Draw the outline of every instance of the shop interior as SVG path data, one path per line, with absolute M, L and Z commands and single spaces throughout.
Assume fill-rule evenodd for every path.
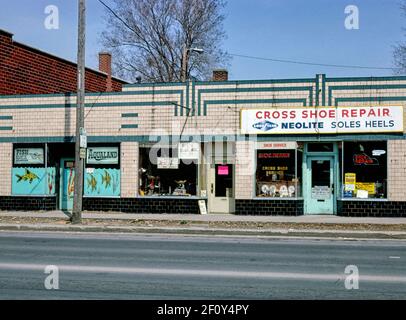
M 182 161 L 177 158 L 177 148 L 159 149 L 155 150 L 151 148 L 140 148 L 140 162 L 139 175 L 140 179 L 139 184 L 140 196 L 195 196 L 197 191 L 197 177 L 198 167 L 195 161 Z

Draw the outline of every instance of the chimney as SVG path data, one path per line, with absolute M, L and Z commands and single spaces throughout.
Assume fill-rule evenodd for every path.
M 100 52 L 99 55 L 99 70 L 107 74 L 106 89 L 107 93 L 112 91 L 112 65 L 111 67 L 112 61 L 112 57 L 110 53 L 106 52 Z
M 228 71 L 224 69 L 216 69 L 218 70 L 213 70 L 213 74 L 212 81 L 228 81 Z

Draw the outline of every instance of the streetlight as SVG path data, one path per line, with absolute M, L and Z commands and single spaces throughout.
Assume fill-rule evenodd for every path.
M 187 72 L 189 56 L 189 52 L 195 52 L 200 54 L 204 53 L 204 50 L 199 48 L 184 48 L 183 52 L 182 61 L 181 80 L 182 82 L 186 82 L 187 78 Z

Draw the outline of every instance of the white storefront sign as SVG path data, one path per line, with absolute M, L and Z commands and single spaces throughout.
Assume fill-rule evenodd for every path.
M 259 150 L 271 150 L 275 149 L 280 150 L 287 150 L 296 149 L 297 147 L 297 143 L 295 142 L 257 142 L 257 144 L 256 148 Z
M 311 107 L 282 109 L 278 108 L 256 109 L 243 109 L 241 112 L 241 134 L 326 134 L 349 133 L 372 133 L 395 132 L 403 132 L 404 128 L 403 119 L 403 106 L 372 106 L 370 107 Z
M 87 149 L 87 164 L 118 164 L 119 160 L 119 156 L 118 147 L 93 147 Z
M 179 167 L 179 159 L 177 158 L 162 157 L 158 157 L 157 160 L 157 168 L 160 169 L 178 169 Z
M 14 151 L 14 162 L 16 165 L 23 164 L 43 164 L 44 162 L 44 149 L 42 148 L 16 148 Z
M 199 159 L 199 155 L 200 151 L 199 143 L 179 143 L 178 148 L 178 155 L 179 159 L 191 160 L 198 159 Z

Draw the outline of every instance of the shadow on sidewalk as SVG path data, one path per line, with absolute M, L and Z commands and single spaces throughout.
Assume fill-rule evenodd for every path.
M 70 219 L 72 215 L 72 212 L 67 210 L 62 210 L 60 211 L 64 214 Z

